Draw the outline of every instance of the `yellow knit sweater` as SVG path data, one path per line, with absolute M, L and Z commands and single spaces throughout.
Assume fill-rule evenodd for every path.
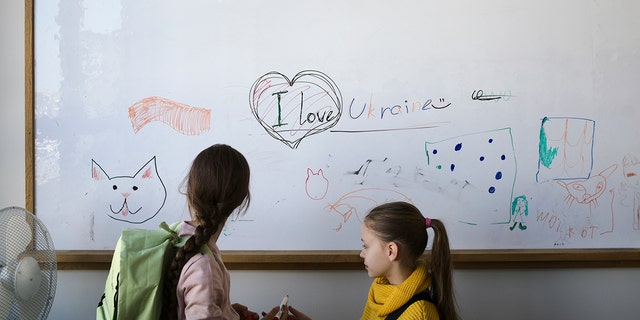
M 427 289 L 431 284 L 432 280 L 423 261 L 419 261 L 417 267 L 409 277 L 405 281 L 398 285 L 390 285 L 386 278 L 380 277 L 375 279 L 370 288 L 367 302 L 360 320 L 373 320 L 384 319 L 390 313 L 399 308 L 416 294 Z M 439 316 L 436 308 L 434 304 L 424 300 L 420 300 L 410 305 L 399 318 L 399 320 L 439 320 Z

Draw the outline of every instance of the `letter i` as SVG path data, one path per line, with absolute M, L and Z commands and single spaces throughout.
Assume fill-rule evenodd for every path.
M 281 94 L 287 93 L 289 91 L 281 91 L 271 94 L 273 95 L 277 95 L 278 105 L 278 120 L 276 125 L 273 125 L 273 127 L 279 127 L 285 125 L 287 125 L 287 123 L 282 123 L 281 112 Z

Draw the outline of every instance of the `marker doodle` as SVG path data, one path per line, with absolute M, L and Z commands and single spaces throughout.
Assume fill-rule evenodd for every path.
M 623 179 L 622 188 L 623 192 L 621 202 L 626 205 L 630 205 L 632 209 L 633 221 L 633 228 L 636 230 L 640 230 L 640 160 L 634 155 L 628 154 L 623 157 Z
M 411 199 L 402 193 L 391 189 L 375 188 L 361 188 L 345 194 L 333 203 L 329 203 L 326 208 L 329 211 L 334 212 L 341 216 L 341 221 L 338 226 L 334 229 L 336 232 L 341 230 L 344 224 L 354 215 L 355 215 L 359 222 L 362 222 L 359 212 L 364 212 L 382 203 L 393 201 L 406 201 L 410 203 L 414 203 Z
M 368 102 L 362 103 L 362 108 L 354 107 L 356 98 L 352 98 L 348 108 L 349 118 L 354 119 L 374 120 L 373 119 L 381 120 L 391 117 L 403 115 L 414 115 L 428 111 L 433 109 L 437 110 L 441 109 L 445 109 L 452 105 L 451 101 L 446 103 L 444 98 L 439 99 L 440 104 L 434 104 L 433 99 L 426 99 L 426 101 L 410 101 L 405 98 L 404 103 L 389 105 L 374 108 L 373 95 L 372 93 Z
M 326 195 L 328 191 L 329 185 L 329 181 L 324 175 L 323 169 L 320 169 L 316 172 L 309 168 L 307 168 L 307 176 L 305 182 L 305 190 L 308 197 L 313 200 L 319 200 L 323 199 Z
M 430 106 L 435 109 L 444 109 L 450 106 L 451 106 L 452 103 L 451 102 L 445 103 L 445 99 L 440 97 L 439 102 L 442 104 L 436 105 L 432 103 L 431 102 Z
M 616 163 L 611 165 L 599 173 L 587 179 L 567 182 L 561 180 L 555 181 L 560 185 L 564 187 L 567 192 L 565 200 L 570 206 L 575 202 L 580 204 L 589 206 L 589 215 L 588 219 L 590 224 L 599 228 L 608 228 L 600 233 L 602 234 L 614 231 L 613 193 L 613 189 L 610 191 L 612 195 L 610 215 L 605 217 L 594 215 L 594 208 L 599 206 L 598 200 L 607 189 L 607 178 L 611 176 L 616 170 L 618 166 Z
M 425 148 L 428 167 L 432 170 L 430 176 L 440 179 L 441 183 L 439 187 L 441 192 L 458 199 L 457 201 L 471 205 L 484 204 L 482 208 L 477 208 L 459 219 L 460 222 L 472 225 L 483 223 L 488 224 L 505 224 L 511 221 L 510 208 L 512 202 L 513 190 L 517 175 L 517 165 L 510 127 L 497 130 L 470 134 L 433 142 L 425 141 Z
M 546 117 L 541 120 L 540 134 L 538 171 L 536 174 L 536 182 L 544 182 L 550 180 L 573 179 L 586 179 L 590 176 L 593 164 L 593 140 L 595 132 L 595 121 L 583 118 L 555 117 L 557 118 Z
M 512 97 L 511 93 L 499 94 L 491 94 L 485 95 L 484 91 L 482 90 L 474 90 L 471 95 L 472 100 L 481 101 L 494 101 L 498 100 L 507 101 Z
M 104 201 L 108 207 L 106 211 L 108 216 L 112 219 L 130 223 L 139 224 L 144 222 L 156 216 L 164 205 L 166 200 L 167 194 L 166 188 L 158 173 L 156 163 L 156 157 L 154 157 L 145 164 L 132 176 L 109 176 L 106 172 L 96 161 L 92 159 L 92 177 L 96 182 L 100 183 L 100 189 L 103 195 L 99 198 Z
M 279 72 L 270 72 L 257 79 L 250 89 L 249 105 L 255 118 L 270 136 L 286 144 L 292 149 L 296 149 L 302 140 L 306 137 L 320 133 L 336 125 L 340 118 L 343 106 L 341 93 L 334 81 L 320 71 L 307 70 L 298 73 L 291 80 Z
M 511 221 L 509 221 L 514 223 L 509 229 L 514 230 L 517 224 L 520 230 L 526 230 L 527 228 L 525 218 L 528 214 L 528 202 L 525 196 L 521 195 L 522 196 L 515 197 L 512 202 L 511 213 Z
M 181 134 L 188 135 L 197 135 L 210 130 L 210 118 L 211 110 L 202 108 L 193 107 L 164 98 L 155 96 L 143 99 L 130 106 L 128 110 L 134 131 L 136 133 L 149 123 L 155 121 L 162 122 Z

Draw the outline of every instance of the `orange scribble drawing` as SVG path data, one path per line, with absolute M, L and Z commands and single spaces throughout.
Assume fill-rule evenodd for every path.
M 409 197 L 402 193 L 394 190 L 379 188 L 363 188 L 346 193 L 337 200 L 335 202 L 327 204 L 326 209 L 331 212 L 337 213 L 341 217 L 341 221 L 338 226 L 333 229 L 337 232 L 341 230 L 344 224 L 346 224 L 352 215 L 356 216 L 360 223 L 363 221 L 361 215 L 365 212 L 382 203 L 393 201 L 405 201 L 410 203 L 414 203 Z
M 197 135 L 210 130 L 210 118 L 211 110 L 202 108 L 194 107 L 164 98 L 155 96 L 143 99 L 130 106 L 128 110 L 134 132 L 136 133 L 149 123 L 154 121 L 158 121 L 166 124 L 178 132 L 185 135 Z

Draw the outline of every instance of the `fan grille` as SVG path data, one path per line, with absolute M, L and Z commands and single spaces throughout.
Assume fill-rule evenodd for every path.
M 0 260 L 2 284 L 0 286 L 0 318 L 15 319 L 46 319 L 53 302 L 57 283 L 57 267 L 56 254 L 52 240 L 45 226 L 37 217 L 26 210 L 18 207 L 8 207 L 0 211 Z M 41 273 L 39 288 L 31 297 L 20 297 L 16 292 L 16 269 L 21 260 L 31 256 L 37 261 Z

